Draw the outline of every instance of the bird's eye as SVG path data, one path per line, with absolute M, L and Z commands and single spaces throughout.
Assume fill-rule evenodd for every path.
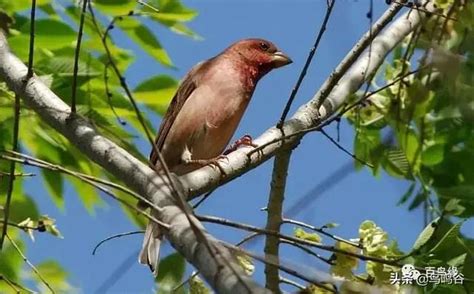
M 267 43 L 261 42 L 260 45 L 260 47 L 263 51 L 267 51 L 269 49 L 269 45 Z

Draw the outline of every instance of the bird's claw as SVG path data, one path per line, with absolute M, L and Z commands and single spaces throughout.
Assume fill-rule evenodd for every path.
M 204 166 L 209 165 L 217 167 L 221 173 L 222 177 L 224 177 L 227 175 L 224 170 L 222 166 L 220 165 L 219 160 L 223 159 L 227 159 L 227 156 L 225 155 L 220 155 L 216 157 L 209 159 L 194 159 L 188 160 L 187 159 L 186 164 L 197 164 L 201 166 Z
M 241 146 L 247 146 L 258 147 L 258 145 L 254 143 L 252 138 L 250 135 L 246 134 L 241 138 L 239 139 L 229 146 L 229 148 L 225 150 L 223 154 L 226 155 L 236 150 Z

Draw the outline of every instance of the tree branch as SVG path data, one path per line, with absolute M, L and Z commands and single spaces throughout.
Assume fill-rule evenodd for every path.
M 267 207 L 267 219 L 266 230 L 271 231 L 280 232 L 280 228 L 282 223 L 282 212 L 287 175 L 292 149 L 287 150 L 281 150 L 275 157 L 271 183 L 271 189 Z M 275 293 L 281 293 L 279 285 L 280 274 L 279 273 L 279 268 L 269 264 L 265 264 L 266 287 Z M 278 237 L 266 235 L 264 251 L 266 258 L 273 257 L 275 263 L 278 264 L 279 250 L 279 245 L 280 241 Z
M 182 176 L 180 178 L 188 194 L 189 200 L 224 183 L 230 181 L 261 164 L 270 158 L 284 145 L 298 144 L 304 134 L 285 139 L 284 144 L 280 139 L 284 136 L 290 136 L 295 133 L 317 126 L 320 122 L 334 114 L 350 94 L 354 93 L 365 81 L 365 77 L 369 77 L 377 70 L 391 50 L 419 25 L 426 14 L 425 12 L 415 13 L 405 13 L 391 23 L 389 27 L 380 33 L 400 9 L 392 5 L 382 17 L 371 27 L 373 39 L 369 67 L 367 67 L 369 52 L 361 53 L 370 45 L 370 40 L 365 42 L 358 42 L 325 83 L 315 96 L 308 102 L 299 108 L 292 118 L 284 123 L 281 130 L 275 127 L 270 128 L 252 142 L 260 146 L 265 145 L 270 142 L 275 142 L 254 153 L 252 147 L 243 147 L 227 155 L 227 159 L 219 162 L 227 177 L 222 177 L 220 170 L 207 166 Z M 318 107 L 319 97 L 323 97 L 323 90 L 330 87 L 325 84 L 337 84 L 332 89 L 322 105 Z M 343 68 L 346 72 L 339 80 L 334 73 L 343 72 Z M 435 11 L 433 6 L 430 2 L 426 9 L 430 11 Z M 354 56 L 360 56 L 357 60 Z M 340 81 L 334 83 L 334 79 Z
M 159 220 L 171 226 L 167 236 L 173 246 L 191 263 L 198 268 L 208 283 L 219 293 L 245 293 L 248 285 L 257 293 L 267 292 L 258 286 L 239 269 L 242 275 L 236 276 L 224 260 L 233 260 L 232 255 L 228 250 L 218 244 L 215 238 L 208 234 L 195 218 L 191 217 L 206 236 L 209 241 L 219 247 L 220 251 L 215 257 L 222 260 L 218 262 L 191 230 L 189 221 L 184 213 L 176 206 L 168 185 L 151 169 L 123 149 L 101 135 L 84 119 L 72 113 L 68 106 L 37 78 L 32 77 L 24 87 L 23 81 L 27 73 L 27 67 L 9 50 L 4 33 L 0 31 L 0 75 L 6 82 L 9 88 L 20 96 L 45 121 L 63 135 L 84 154 L 125 183 L 128 187 L 147 198 L 162 209 L 158 216 Z M 298 110 L 293 117 L 282 126 L 282 130 L 271 128 L 253 142 L 260 145 L 282 136 L 281 130 L 287 135 L 314 126 L 322 119 L 331 115 L 345 100 L 347 96 L 357 90 L 364 81 L 364 77 L 374 73 L 387 55 L 403 38 L 417 27 L 425 15 L 425 11 L 418 14 L 404 15 L 396 20 L 373 40 L 370 67 L 367 69 L 367 54 L 362 54 L 339 81 L 333 89 L 323 105 L 319 108 L 317 99 L 313 99 Z M 302 137 L 296 136 L 287 140 L 270 145 L 257 154 L 248 154 L 251 148 L 242 148 L 228 155 L 228 162 L 219 162 L 227 176 L 223 181 L 219 170 L 212 167 L 205 167 L 180 177 L 184 194 L 191 198 L 232 179 L 261 164 L 275 154 L 284 145 L 297 144 Z M 387 25 L 396 12 L 392 6 L 387 14 L 391 17 L 384 22 L 377 21 L 372 30 L 373 35 Z M 430 12 L 433 8 L 429 4 L 426 9 Z M 238 265 L 233 261 L 234 268 L 238 269 Z M 316 120 L 318 113 L 323 114 Z
M 219 293 L 247 293 L 249 288 L 255 293 L 267 293 L 267 291 L 259 286 L 241 270 L 230 251 L 218 243 L 215 238 L 208 234 L 197 220 L 191 216 L 191 218 L 213 246 L 218 249 L 219 254 L 211 253 L 203 243 L 199 241 L 190 225 L 186 215 L 176 206 L 168 183 L 164 182 L 159 175 L 145 164 L 141 162 L 123 149 L 101 135 L 83 118 L 73 113 L 67 105 L 36 77 L 32 77 L 25 86 L 23 81 L 27 73 L 27 68 L 15 55 L 10 52 L 4 33 L 0 30 L 0 75 L 5 81 L 10 89 L 20 95 L 26 104 L 38 113 L 40 117 L 68 139 L 77 148 L 87 156 L 126 184 L 131 189 L 151 200 L 155 205 L 163 208 L 157 215 L 158 219 L 170 226 L 167 236 L 173 246 L 191 263 L 200 270 L 203 276 L 212 287 Z M 231 265 L 227 264 L 230 259 Z
M 46 287 L 52 294 L 56 293 L 50 285 L 49 282 L 45 280 L 45 279 L 38 270 L 28 259 L 21 250 L 13 239 L 7 234 L 6 235 L 7 239 L 8 239 L 14 248 L 21 257 L 23 260 L 31 269 L 36 275 L 39 279 Z

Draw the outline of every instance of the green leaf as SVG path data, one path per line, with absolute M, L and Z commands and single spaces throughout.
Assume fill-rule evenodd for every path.
M 21 265 L 23 264 L 23 260 L 16 250 L 11 244 L 7 238 L 4 243 L 4 247 L 2 250 L 2 254 L 0 254 L 0 273 L 7 278 L 14 281 L 20 281 L 20 275 Z M 21 250 L 24 250 L 24 243 L 18 238 L 14 238 L 9 233 L 9 235 L 15 242 Z M 0 280 L 0 285 L 4 282 Z
M 42 71 L 46 73 L 50 73 L 58 77 L 72 78 L 74 74 L 74 65 L 75 61 L 73 55 L 73 49 L 69 50 L 69 49 L 61 52 L 52 59 L 47 60 L 43 59 L 36 63 L 35 68 L 36 71 Z M 77 77 L 83 80 L 83 82 L 98 77 L 102 77 L 103 73 L 103 64 L 94 59 L 88 54 L 81 54 L 80 59 L 78 65 Z M 70 87 L 72 79 L 70 80 L 68 84 Z
M 70 177 L 68 179 L 75 189 L 82 202 L 89 213 L 93 213 L 94 209 L 94 207 L 103 203 L 96 189 L 90 185 L 76 178 Z
M 255 270 L 255 266 L 254 265 L 251 257 L 245 254 L 241 253 L 237 253 L 236 256 L 236 258 L 238 262 L 246 274 L 250 276 L 251 275 L 253 274 Z
M 173 65 L 169 56 L 153 33 L 147 27 L 136 20 L 131 18 L 126 18 L 121 21 L 117 21 L 117 26 L 121 28 L 127 35 L 128 37 L 139 45 L 141 49 L 154 58 L 163 65 L 171 67 Z
M 185 259 L 178 253 L 174 253 L 161 260 L 159 264 L 159 272 L 156 281 L 159 286 L 159 290 L 158 293 L 172 293 L 173 289 L 180 284 L 183 278 L 185 271 Z M 183 290 L 182 288 L 179 290 Z
M 307 232 L 301 228 L 297 227 L 294 230 L 294 236 L 297 238 L 308 241 L 319 243 L 321 242 L 321 237 L 316 233 L 311 233 Z
M 429 291 L 430 294 L 447 294 L 445 293 L 454 294 L 464 294 L 468 293 L 463 287 L 462 285 L 446 284 L 438 284 L 440 285 L 436 285 L 432 291 Z
M 332 259 L 334 263 L 330 268 L 331 274 L 342 277 L 352 278 L 353 274 L 353 270 L 358 266 L 358 259 L 352 256 L 344 254 L 338 253 L 334 253 Z M 359 253 L 359 248 L 343 242 L 336 241 L 335 247 L 342 250 L 353 253 Z
M 159 9 L 159 13 L 151 13 L 152 18 L 157 20 L 164 21 L 173 21 L 186 22 L 191 20 L 195 18 L 198 13 L 194 10 L 186 7 L 178 0 L 152 0 L 149 4 Z M 151 8 L 144 7 L 143 11 L 154 12 Z
M 405 154 L 401 149 L 395 148 L 391 148 L 386 150 L 384 156 L 383 166 L 386 170 L 389 175 L 400 178 L 410 179 L 412 178 L 410 165 Z
M 35 47 L 44 50 L 55 50 L 66 47 L 74 47 L 77 36 L 76 32 L 68 25 L 61 21 L 53 19 L 40 19 L 36 21 L 35 30 Z M 20 34 L 10 37 L 8 41 L 12 49 L 20 58 L 24 60 L 28 57 L 29 49 L 29 31 L 30 25 L 29 21 L 19 28 Z
M 400 127 L 397 133 L 397 137 L 401 150 L 403 150 L 413 173 L 417 173 L 419 165 L 421 150 L 419 150 L 419 142 L 415 132 L 413 129 L 405 127 Z
M 114 16 L 128 15 L 130 11 L 134 10 L 136 6 L 136 0 L 113 0 L 115 1 L 107 0 L 94 0 L 94 4 L 97 8 L 99 10 L 104 13 L 109 15 Z
M 0 9 L 8 12 L 14 14 L 12 13 L 17 13 L 24 10 L 29 9 L 31 6 L 31 1 L 27 0 L 17 0 L 13 1 L 9 0 L 0 0 Z M 44 5 L 52 1 L 50 0 L 37 0 L 37 5 L 39 6 Z
M 51 18 L 58 19 L 59 17 L 56 12 L 53 6 L 52 4 L 51 6 L 50 0 L 45 0 L 41 2 L 48 2 L 43 4 L 38 5 L 38 2 L 37 4 L 39 8 Z
M 337 223 L 332 222 L 330 223 L 326 223 L 326 224 L 321 227 L 323 228 L 330 229 L 334 228 L 339 227 L 339 224 Z
M 416 208 L 420 205 L 425 201 L 427 200 L 429 193 L 428 191 L 421 189 L 423 190 L 420 190 L 410 204 L 408 208 L 409 212 L 410 211 Z
M 178 34 L 187 36 L 192 38 L 195 40 L 202 40 L 203 38 L 192 30 L 189 27 L 182 23 L 173 21 L 159 20 L 160 23 L 166 26 L 172 31 Z
M 55 261 L 45 261 L 36 266 L 37 269 L 41 275 L 56 292 L 63 293 L 69 293 L 72 289 L 71 285 L 67 281 L 68 277 L 68 273 Z M 50 292 L 48 289 L 35 273 L 30 272 L 30 277 L 35 280 L 39 289 L 41 293 L 46 293 Z
M 456 216 L 460 215 L 465 211 L 465 207 L 460 204 L 462 200 L 454 198 L 449 200 L 444 207 L 444 210 L 447 215 L 452 215 Z
M 38 227 L 44 228 L 45 231 L 57 237 L 62 239 L 63 237 L 61 233 L 57 228 L 55 224 L 56 223 L 55 219 L 51 218 L 50 217 L 46 215 L 42 215 L 38 220 Z
M 144 229 L 148 223 L 149 221 L 148 219 L 141 214 L 136 211 L 137 210 L 132 209 L 124 204 L 120 203 L 120 207 L 121 206 L 123 211 L 130 221 L 136 225 L 137 226 Z M 137 200 L 133 198 L 132 200 L 130 196 L 130 195 L 124 192 L 118 191 L 114 193 L 127 203 L 133 206 L 134 208 L 137 204 Z M 113 181 L 117 181 L 115 178 L 111 177 L 112 182 Z
M 464 253 L 448 261 L 447 263 L 449 266 L 458 267 L 462 266 L 465 262 L 467 255 L 467 253 Z
M 459 185 L 450 187 L 440 188 L 442 187 L 436 188 L 436 190 L 441 197 L 446 198 L 450 198 L 448 199 L 455 198 L 470 201 L 474 201 L 474 185 Z
M 429 252 L 429 253 L 434 254 L 439 254 L 443 252 L 449 251 L 452 249 L 451 248 L 459 246 L 458 242 L 458 238 L 460 234 L 460 229 L 462 225 L 465 222 L 459 222 L 451 227 L 448 231 L 440 240 Z
M 359 235 L 360 241 L 363 246 L 365 253 L 371 256 L 383 257 L 387 254 L 388 250 L 388 246 L 385 244 L 388 239 L 388 234 L 379 227 L 372 221 L 367 220 L 360 224 L 359 231 Z
M 62 175 L 56 172 L 51 171 L 43 169 L 41 171 L 44 181 L 46 185 L 45 186 L 53 201 L 58 208 L 64 208 L 64 202 L 63 191 L 64 191 L 63 187 L 64 179 Z
M 29 236 L 32 241 L 35 241 L 34 234 L 35 229 L 33 229 L 37 226 L 37 222 L 34 221 L 29 217 L 24 220 L 18 223 L 19 228 L 20 227 L 25 227 L 23 228 L 22 228 Z
M 416 182 L 413 182 L 409 187 L 408 189 L 403 195 L 400 199 L 396 206 L 398 206 L 405 203 L 412 195 L 414 190 L 416 186 Z
M 174 79 L 169 76 L 163 75 L 158 75 L 144 81 L 140 84 L 134 89 L 134 96 L 136 100 L 143 103 L 158 113 L 163 114 L 167 111 L 168 106 L 176 91 L 178 86 L 178 82 Z
M 17 223 L 29 217 L 33 219 L 38 218 L 39 214 L 36 204 L 32 199 L 33 198 L 16 190 L 21 189 L 22 185 L 20 182 L 15 181 L 15 186 L 14 193 L 12 197 L 10 216 L 10 221 Z
M 465 285 L 464 285 L 467 291 L 472 293 L 474 290 L 474 255 L 470 251 L 469 254 L 468 253 L 464 262 L 463 274 L 466 279 L 470 279 L 470 281 L 465 281 Z
M 355 156 L 359 159 L 372 165 L 377 166 L 381 158 L 379 153 L 380 143 L 380 134 L 379 130 L 371 130 L 364 128 L 360 128 L 357 132 L 355 137 L 354 146 L 354 150 Z M 365 166 L 357 160 L 354 161 L 356 169 L 360 169 Z
M 444 145 L 440 144 L 436 144 L 431 146 L 427 148 L 422 152 L 421 159 L 423 165 L 428 166 L 432 166 L 438 164 L 442 162 L 444 158 Z
M 190 286 L 189 289 L 189 293 L 192 294 L 208 294 L 212 293 L 210 289 L 207 288 L 205 284 L 202 280 L 198 275 L 194 276 L 193 276 L 189 282 Z
M 412 248 L 413 251 L 417 251 L 424 246 L 432 238 L 435 231 L 439 224 L 439 218 L 437 218 L 425 227 L 416 240 Z

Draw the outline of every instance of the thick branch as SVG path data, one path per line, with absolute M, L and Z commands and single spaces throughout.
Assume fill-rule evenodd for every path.
M 81 117 L 71 114 L 69 107 L 39 80 L 33 77 L 24 85 L 27 69 L 23 63 L 9 51 L 4 34 L 0 31 L 0 75 L 7 83 L 10 89 L 15 92 L 50 125 L 66 137 L 79 149 L 91 159 L 124 182 L 132 189 L 151 200 L 154 204 L 163 208 L 158 219 L 169 224 L 170 228 L 167 237 L 175 248 L 190 262 L 197 267 L 210 285 L 220 293 L 245 293 L 247 288 L 233 273 L 231 269 L 222 262 L 216 262 L 211 254 L 202 243 L 199 243 L 191 229 L 185 215 L 173 203 L 173 198 L 167 184 L 158 177 L 155 172 L 124 150 L 101 135 Z M 364 82 L 364 78 L 372 75 L 390 51 L 420 24 L 421 20 L 426 14 L 422 12 L 402 15 L 373 41 L 370 65 L 367 69 L 367 53 L 363 54 L 333 89 L 321 108 L 317 108 L 317 103 L 314 99 L 300 108 L 292 118 L 283 125 L 282 130 L 287 135 L 315 126 L 322 119 L 329 116 L 341 105 L 348 95 L 357 90 Z M 219 163 L 227 174 L 225 181 L 229 181 L 264 162 L 276 153 L 283 144 L 279 142 L 265 147 L 261 152 L 249 155 L 251 148 L 243 148 L 228 155 L 228 161 Z M 190 198 L 222 184 L 220 171 L 212 167 L 205 167 L 179 178 Z M 282 136 L 281 130 L 271 128 L 253 142 L 262 145 Z M 258 293 L 265 291 L 254 284 L 249 278 L 244 276 L 244 281 Z M 222 247 L 216 258 L 232 258 L 228 250 Z M 297 144 L 300 139 L 299 135 L 284 141 L 287 145 Z M 200 226 L 210 241 L 215 243 L 215 239 Z M 322 118 L 316 120 L 318 112 L 322 114 Z M 426 10 L 434 11 L 429 4 Z
M 348 70 L 329 94 L 322 106 L 318 108 L 320 94 L 316 94 L 313 99 L 298 109 L 291 119 L 284 123 L 281 130 L 275 127 L 270 128 L 252 142 L 260 146 L 276 140 L 282 137 L 282 131 L 287 136 L 316 126 L 323 120 L 331 116 L 344 102 L 349 95 L 353 93 L 365 82 L 366 78 L 374 74 L 391 50 L 419 25 L 426 16 L 426 12 L 412 13 L 406 12 L 394 21 L 373 40 L 370 53 L 366 51 L 356 61 L 350 56 L 359 54 L 360 46 L 368 46 L 371 42 L 359 42 L 343 61 L 352 60 L 343 68 Z M 273 156 L 283 145 L 282 140 L 264 147 L 261 151 L 252 153 L 252 147 L 244 147 L 228 155 L 226 160 L 219 163 L 227 177 L 223 179 L 219 170 L 208 166 L 182 176 L 181 181 L 189 193 L 188 200 L 233 179 L 258 166 Z M 392 7 L 371 27 L 373 35 L 388 23 L 398 10 Z M 285 139 L 284 144 L 290 145 L 299 143 L 300 135 Z M 427 4 L 427 11 L 435 11 L 431 3 Z M 328 83 L 333 84 L 331 76 Z M 370 64 L 368 60 L 370 54 Z
M 0 29 L 0 75 L 5 81 L 10 89 L 22 97 L 28 106 L 38 113 L 40 117 L 68 139 L 75 146 L 91 159 L 125 183 L 133 190 L 149 199 L 158 206 L 163 208 L 157 218 L 170 226 L 167 236 L 173 246 L 190 262 L 198 268 L 209 284 L 220 293 L 247 293 L 249 288 L 255 293 L 266 293 L 265 289 L 261 288 L 239 269 L 238 263 L 233 262 L 232 267 L 238 270 L 239 278 L 235 275 L 233 271 L 225 260 L 235 261 L 229 250 L 218 243 L 215 238 L 208 234 L 195 218 L 194 220 L 210 242 L 212 242 L 219 248 L 218 253 L 209 251 L 203 243 L 198 241 L 195 234 L 191 228 L 186 216 L 179 208 L 175 206 L 169 186 L 152 170 L 146 165 L 115 144 L 98 133 L 87 121 L 72 113 L 70 108 L 45 85 L 34 76 L 26 82 L 27 67 L 9 50 L 5 36 Z
M 267 207 L 267 219 L 266 230 L 271 231 L 280 232 L 280 228 L 283 221 L 282 212 L 287 175 L 291 154 L 291 149 L 289 150 L 281 150 L 275 157 L 271 185 L 271 189 Z M 281 293 L 279 286 L 279 281 L 280 277 L 278 268 L 270 264 L 265 264 L 266 287 L 276 293 Z M 266 237 L 264 251 L 267 258 L 274 257 L 277 264 L 279 263 L 279 245 L 280 241 L 278 237 L 268 235 Z

